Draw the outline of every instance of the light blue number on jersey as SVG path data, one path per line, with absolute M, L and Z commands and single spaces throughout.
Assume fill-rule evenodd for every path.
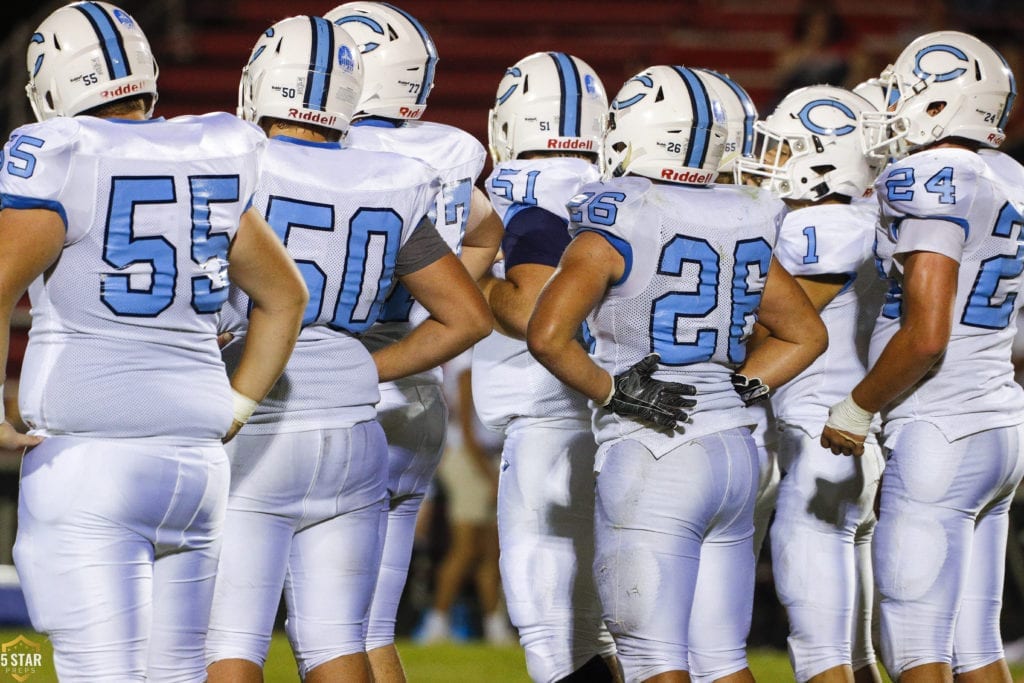
M 652 350 L 660 354 L 662 363 L 669 365 L 682 365 L 709 360 L 713 355 L 717 344 L 718 332 L 713 328 L 699 329 L 694 342 L 679 342 L 676 337 L 676 322 L 678 318 L 703 318 L 715 310 L 717 303 L 717 291 L 720 265 L 718 253 L 706 240 L 677 235 L 663 248 L 659 263 L 658 274 L 680 277 L 685 263 L 694 263 L 699 265 L 697 291 L 690 293 L 673 292 L 663 295 L 653 302 L 651 325 Z
M 658 273 L 675 277 L 682 276 L 684 264 L 693 263 L 698 266 L 698 285 L 696 291 L 687 293 L 674 292 L 663 295 L 653 302 L 651 326 L 652 350 L 660 354 L 662 363 L 669 365 L 683 365 L 710 361 L 714 355 L 719 333 L 715 328 L 698 329 L 693 342 L 679 342 L 676 332 L 678 318 L 705 318 L 718 308 L 718 288 L 720 273 L 720 256 L 706 240 L 677 235 L 662 249 Z M 762 275 L 767 273 L 771 257 L 771 246 L 764 240 L 759 238 L 736 243 L 735 264 L 732 275 L 732 295 L 728 353 L 730 362 L 742 363 L 746 356 L 745 335 L 750 317 L 754 315 L 762 297 L 760 289 L 750 290 L 751 266 L 758 266 Z
M 239 179 L 234 176 L 196 176 L 189 179 L 193 201 L 192 210 L 192 249 L 191 254 L 193 261 L 202 266 L 207 275 L 192 277 L 192 306 L 198 313 L 217 313 L 228 298 L 227 255 L 230 245 L 230 238 L 226 232 L 212 232 L 210 204 L 220 202 L 238 202 Z
M 365 331 L 376 321 L 385 294 L 391 286 L 401 237 L 402 225 L 401 217 L 391 209 L 359 208 L 349 220 L 349 233 L 341 286 L 329 326 L 357 333 Z M 273 196 L 268 203 L 267 221 L 286 246 L 291 228 L 334 231 L 334 206 L 300 201 Z M 318 318 L 323 307 L 326 293 L 326 275 L 318 264 L 310 260 L 296 260 L 310 293 L 310 299 L 302 324 L 309 324 Z M 382 240 L 379 248 L 372 251 L 382 254 L 381 260 L 370 263 L 371 245 Z M 366 277 L 376 273 L 376 279 Z
M 445 185 L 442 191 L 444 200 L 444 226 L 457 226 L 459 235 L 455 252 L 461 254 L 461 246 L 469 216 L 472 198 L 473 186 L 471 179 L 467 178 Z M 401 283 L 397 283 L 383 305 L 379 318 L 381 322 L 408 322 L 412 307 L 415 301 L 409 292 Z M 439 226 L 444 235 L 448 232 L 443 226 Z
M 0 151 L 0 165 L 6 164 L 5 169 L 11 175 L 23 178 L 29 178 L 33 175 L 36 164 L 36 159 L 32 150 L 25 147 L 37 149 L 42 148 L 45 143 L 42 139 L 26 135 L 20 135 L 10 143 L 10 159 L 4 159 Z
M 616 222 L 618 208 L 614 202 L 621 202 L 625 200 L 625 194 L 618 192 L 604 192 L 600 193 L 588 192 L 583 192 L 572 198 L 566 205 L 571 222 L 581 223 L 585 221 L 595 225 L 612 226 Z M 583 209 L 586 205 L 586 214 L 585 219 Z
M 291 228 L 327 231 L 334 231 L 334 205 L 299 201 L 278 196 L 271 196 L 267 202 L 266 219 L 284 245 L 288 245 Z M 307 325 L 317 320 L 322 309 L 326 285 L 326 274 L 315 261 L 304 259 L 295 259 L 296 264 L 306 284 L 309 294 L 309 300 L 303 318 L 302 324 Z
M 1007 238 L 1012 237 L 1014 225 L 1018 227 L 1016 252 L 1012 255 L 999 255 L 988 258 L 982 262 L 973 288 L 969 296 L 961 320 L 964 325 L 988 329 L 1005 329 L 1009 324 L 1013 315 L 1017 293 L 1017 286 L 1005 293 L 1001 302 L 997 299 L 1000 285 L 1004 281 L 1018 278 L 1024 270 L 1024 245 L 1021 241 L 1020 229 L 1024 224 L 1024 216 L 1008 202 L 1002 208 L 992 231 L 993 236 Z
M 729 340 L 729 361 L 742 364 L 746 357 L 746 346 L 745 341 L 756 321 L 756 311 L 761 301 L 763 290 L 760 286 L 751 291 L 750 280 L 752 275 L 762 283 L 768 272 L 772 255 L 771 246 L 762 238 L 738 241 L 734 253 L 734 267 L 732 285 L 732 293 L 731 322 Z M 754 265 L 758 269 L 756 274 L 751 272 Z
M 149 273 L 139 272 L 140 276 L 148 275 L 148 288 L 132 289 L 132 274 L 107 274 L 101 286 L 101 301 L 118 316 L 154 317 L 170 307 L 174 300 L 177 271 L 175 246 L 161 235 L 135 239 L 133 232 L 134 206 L 142 204 L 170 204 L 177 201 L 173 177 L 148 177 L 144 178 L 114 177 L 112 183 L 103 250 L 103 260 L 115 269 L 124 270 L 135 264 L 147 264 Z
M 803 258 L 803 264 L 815 264 L 819 262 L 819 258 L 817 254 L 816 233 L 816 226 L 809 226 L 804 228 L 802 232 L 805 236 L 807 240 L 807 252 Z
M 534 170 L 527 172 L 525 186 L 520 197 L 515 197 L 515 187 L 514 183 L 515 177 L 522 171 L 519 169 L 504 168 L 499 170 L 496 176 L 491 179 L 491 187 L 495 194 L 502 197 L 515 204 L 522 204 L 534 207 L 538 203 L 535 194 L 536 180 L 542 171 Z

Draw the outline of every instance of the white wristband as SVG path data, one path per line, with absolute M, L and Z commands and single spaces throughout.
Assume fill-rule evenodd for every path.
M 608 395 L 604 401 L 600 403 L 600 407 L 607 407 L 610 403 L 616 391 L 615 380 L 612 376 L 612 383 L 610 391 Z
M 242 424 L 246 424 L 258 405 L 258 402 L 240 393 L 236 390 L 232 388 L 233 412 L 233 419 Z
M 864 436 L 868 434 L 872 420 L 874 414 L 861 408 L 853 399 L 851 394 L 831 408 L 826 426 L 855 435 Z
M 6 421 L 5 401 L 4 388 L 4 384 L 0 384 L 0 422 Z

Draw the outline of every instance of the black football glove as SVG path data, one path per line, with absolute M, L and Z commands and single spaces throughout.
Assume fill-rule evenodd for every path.
M 688 416 L 687 410 L 697 405 L 695 400 L 686 397 L 696 395 L 696 388 L 691 385 L 657 380 L 652 377 L 658 365 L 661 356 L 653 352 L 627 370 L 613 378 L 614 390 L 609 401 L 602 406 L 618 415 L 635 418 L 653 423 L 663 427 L 675 428 L 678 422 L 687 420 Z
M 741 398 L 745 405 L 749 406 L 760 401 L 767 399 L 770 393 L 770 388 L 766 385 L 758 378 L 749 378 L 744 375 L 735 373 L 731 375 L 731 379 L 734 389 Z

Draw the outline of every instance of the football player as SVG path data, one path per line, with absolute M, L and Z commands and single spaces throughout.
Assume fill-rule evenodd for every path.
M 558 378 L 592 400 L 597 442 L 595 573 L 605 621 L 613 635 L 626 680 L 689 680 L 690 674 L 710 680 L 751 680 L 744 649 L 751 619 L 754 581 L 753 508 L 759 477 L 759 458 L 750 430 L 756 420 L 744 407 L 805 368 L 826 347 L 827 335 L 819 317 L 795 282 L 771 257 L 784 205 L 760 189 L 713 184 L 726 140 L 724 114 L 699 74 L 685 67 L 653 66 L 628 80 L 611 103 L 604 153 L 609 180 L 585 185 L 568 206 L 573 239 L 539 298 L 526 333 L 531 353 Z M 747 358 L 745 343 L 756 317 L 772 334 Z M 691 609 L 697 595 L 729 604 L 711 619 Z M 585 318 L 596 341 L 593 359 L 575 338 Z M 776 353 L 789 362 L 762 373 L 764 360 Z
M 811 86 L 789 93 L 766 119 L 757 123 L 758 145 L 756 157 L 740 160 L 738 170 L 782 198 L 791 209 L 784 220 L 775 252 L 776 259 L 790 272 L 818 310 L 829 332 L 829 348 L 810 367 L 774 394 L 771 401 L 778 430 L 778 458 L 783 474 L 770 536 L 776 592 L 788 613 L 790 658 L 798 681 L 879 681 L 871 637 L 871 617 L 874 591 L 870 567 L 870 540 L 875 521 L 873 505 L 884 461 L 873 433 L 860 459 L 837 458 L 819 444 L 821 426 L 831 405 L 838 400 L 866 373 L 868 343 L 884 290 L 876 274 L 872 251 L 877 204 L 861 199 L 874 178 L 872 167 L 862 150 L 859 117 L 873 105 L 853 92 L 835 86 Z
M 254 203 L 299 265 L 311 294 L 302 332 L 283 376 L 233 443 L 231 491 L 208 642 L 209 681 L 260 680 L 283 588 L 287 610 L 287 632 L 304 681 L 371 680 L 364 642 L 365 621 L 377 579 L 386 506 L 386 441 L 375 416 L 379 382 L 423 371 L 465 350 L 490 330 L 491 317 L 477 286 L 428 219 L 438 189 L 434 170 L 403 155 L 346 148 L 342 142 L 360 95 L 363 75 L 358 45 L 343 29 L 320 17 L 297 16 L 279 22 L 262 33 L 243 72 L 239 92 L 239 116 L 259 124 L 270 139 Z M 357 337 L 375 322 L 396 278 L 426 307 L 430 316 L 404 339 L 371 354 Z M 236 363 L 238 348 L 247 346 L 245 296 L 232 296 L 228 327 L 236 337 L 223 351 L 230 367 Z
M 439 53 L 423 24 L 407 12 L 389 3 L 361 1 L 339 5 L 324 16 L 351 34 L 361 49 L 365 73 L 364 84 L 347 141 L 352 148 L 387 151 L 411 156 L 434 168 L 441 184 L 433 214 L 437 231 L 477 279 L 491 267 L 501 239 L 501 224 L 482 191 L 474 185 L 484 166 L 486 153 L 480 142 L 464 131 L 452 126 L 421 120 L 433 83 Z M 366 640 L 377 680 L 404 681 L 404 674 L 394 643 L 396 618 L 410 563 L 417 515 L 442 454 L 448 413 L 443 394 L 440 367 L 381 385 L 378 415 L 388 441 L 388 519 L 380 574 L 371 610 Z M 361 337 L 371 351 L 402 338 L 428 315 L 401 285 L 388 297 L 379 322 Z
M 551 276 L 569 240 L 567 203 L 584 184 L 599 179 L 598 162 L 608 103 L 603 84 L 593 69 L 581 59 L 561 52 L 540 52 L 525 57 L 504 71 L 489 118 L 489 139 L 494 169 L 487 181 L 487 191 L 505 225 L 502 268 L 504 277 L 485 279 L 483 287 L 500 330 L 476 345 L 473 356 L 473 395 L 478 414 L 487 426 L 505 433 L 498 487 L 498 521 L 501 573 L 509 614 L 526 654 L 527 670 L 532 680 L 547 683 L 564 680 L 610 681 L 618 672 L 613 641 L 603 624 L 593 573 L 593 465 L 596 448 L 585 397 L 561 383 L 529 354 L 525 341 L 527 323 L 541 289 Z
M 862 117 L 874 149 L 897 158 L 874 183 L 880 209 L 876 252 L 889 289 L 871 340 L 869 373 L 831 411 L 820 441 L 835 453 L 862 455 L 875 413 L 880 413 L 887 460 L 872 551 L 875 580 L 880 593 L 882 657 L 891 676 L 904 682 L 944 680 L 1010 681 L 998 628 L 1009 510 L 1013 493 L 1024 472 L 1021 438 L 1024 420 L 1024 392 L 1014 380 L 1011 353 L 1024 270 L 1020 233 L 1024 218 L 1024 168 L 998 150 L 1016 91 L 1014 77 L 999 53 L 976 37 L 956 31 L 939 31 L 913 39 L 881 77 L 894 104 L 886 111 Z
M 33 626 L 50 637 L 60 680 L 204 681 L 204 646 L 228 488 L 228 462 L 221 444 L 239 428 L 278 377 L 296 340 L 307 294 L 299 272 L 259 213 L 250 209 L 265 139 L 255 127 L 227 114 L 151 119 L 157 96 L 157 67 L 144 31 L 126 11 L 105 2 L 78 2 L 56 9 L 37 28 L 28 47 L 28 95 L 38 123 L 16 129 L 5 146 L 0 181 L 1 360 L 6 363 L 11 311 L 28 287 L 33 320 L 21 378 L 20 410 L 34 437 L 17 437 L 8 422 L 0 428 L 4 448 L 31 446 L 22 463 L 15 562 Z M 218 315 L 232 282 L 252 296 L 252 343 L 229 383 L 216 341 Z

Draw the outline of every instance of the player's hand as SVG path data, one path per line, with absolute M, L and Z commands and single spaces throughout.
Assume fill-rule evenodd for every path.
M 218 347 L 222 349 L 230 343 L 234 339 L 234 335 L 230 332 L 223 332 L 217 335 L 217 341 Z
M 38 436 L 32 436 L 18 432 L 9 422 L 3 421 L 0 425 L 0 449 L 13 450 L 18 451 L 36 446 L 44 440 L 44 437 Z
M 237 420 L 233 420 L 231 426 L 226 434 L 222 439 L 222 443 L 228 443 L 239 431 L 245 424 Z
M 618 415 L 640 419 L 663 427 L 676 428 L 678 422 L 688 420 L 687 410 L 695 407 L 696 401 L 687 397 L 696 395 L 696 389 L 691 385 L 657 380 L 652 377 L 661 357 L 653 352 L 627 370 L 613 378 L 614 389 L 610 399 L 603 407 Z
M 830 449 L 833 454 L 840 455 L 849 455 L 858 456 L 863 455 L 865 436 L 851 433 L 826 425 L 821 436 L 820 443 L 823 448 Z
M 768 399 L 771 389 L 758 378 L 750 378 L 741 374 L 735 373 L 731 375 L 731 381 L 734 389 L 741 398 L 745 405 L 749 406 L 760 401 Z
M 821 447 L 830 449 L 833 454 L 861 456 L 864 451 L 864 443 L 871 426 L 874 413 L 864 409 L 856 403 L 851 394 L 830 408 L 829 417 L 823 430 L 820 441 Z

